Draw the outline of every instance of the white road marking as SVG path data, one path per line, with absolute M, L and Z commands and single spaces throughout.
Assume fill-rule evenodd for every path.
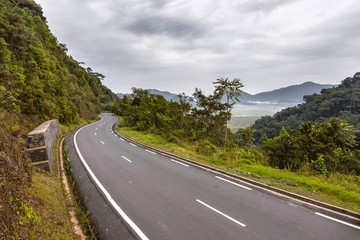
M 172 159 L 169 159 L 172 161 L 176 163 L 180 164 L 184 166 L 188 167 L 190 166 L 186 164 Z
M 97 135 L 96 131 L 95 133 L 95 137 Z
M 253 190 L 251 188 L 247 187 L 231 181 L 220 177 L 218 176 L 214 176 L 219 179 L 227 182 L 232 184 L 243 188 L 249 190 Z
M 91 176 L 102 192 L 103 192 L 107 199 L 114 208 L 119 214 L 129 225 L 136 233 L 142 240 L 149 240 L 146 236 L 137 226 L 126 214 L 118 205 L 107 191 L 96 177 L 86 162 L 81 154 L 77 145 L 76 138 L 77 135 L 79 131 L 90 125 L 88 125 L 81 128 L 75 133 L 74 138 L 74 142 L 75 148 L 78 154 L 80 159 Z
M 114 134 L 115 137 L 118 137 L 116 136 L 118 135 Z
M 146 149 L 144 150 L 152 154 L 156 155 L 158 153 L 153 152 L 149 150 Z
M 124 141 L 126 141 L 124 139 L 120 137 L 121 140 Z
M 341 223 L 345 225 L 347 225 L 354 228 L 359 229 L 360 229 L 360 226 L 357 226 L 346 222 L 332 217 L 322 214 L 318 212 L 315 212 L 315 214 L 331 220 Z
M 97 128 L 96 129 L 97 131 Z
M 128 143 L 131 145 L 135 147 L 136 147 L 138 146 L 132 143 Z
M 123 156 L 121 156 L 121 157 L 131 163 L 132 161 L 127 158 Z
M 102 141 L 99 141 L 103 144 L 106 144 Z
M 198 199 L 196 201 L 209 208 L 219 214 L 234 222 L 243 227 L 247 226 L 246 225 L 242 223 L 227 215 L 218 210 L 207 204 Z

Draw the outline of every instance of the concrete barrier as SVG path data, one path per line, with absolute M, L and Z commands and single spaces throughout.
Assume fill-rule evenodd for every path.
M 57 119 L 53 120 L 50 120 L 43 123 L 36 128 L 27 135 L 27 139 L 26 144 L 28 157 L 30 158 L 32 162 L 31 164 L 38 167 L 42 168 L 47 171 L 51 171 L 51 167 L 52 151 L 53 145 L 57 137 L 61 135 L 60 125 Z

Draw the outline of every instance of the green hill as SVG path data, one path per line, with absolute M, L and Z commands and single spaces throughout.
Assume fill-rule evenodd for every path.
M 353 130 L 359 139 L 360 123 L 360 73 L 356 73 L 353 77 L 344 79 L 339 86 L 322 90 L 320 94 L 307 95 L 303 97 L 304 103 L 296 106 L 284 109 L 273 116 L 274 117 L 265 116 L 255 122 L 252 126 L 256 131 L 255 136 L 258 141 L 265 133 L 268 137 L 272 138 L 278 135 L 283 126 L 288 130 L 298 128 L 302 122 L 308 121 L 312 121 L 316 123 L 326 122 L 331 118 L 336 118 L 353 126 Z
M 0 167 L 0 239 L 33 239 L 29 236 L 21 235 L 34 225 L 26 225 L 27 220 L 35 221 L 37 217 L 32 210 L 30 202 L 37 202 L 23 189 L 32 186 L 32 169 L 29 165 L 24 146 L 24 140 L 25 134 L 45 120 L 57 118 L 63 124 L 67 125 L 83 123 L 87 120 L 94 119 L 106 104 L 117 101 L 117 96 L 101 83 L 104 76 L 80 65 L 81 64 L 66 54 L 67 49 L 65 44 L 61 44 L 52 34 L 47 25 L 46 19 L 43 15 L 41 7 L 31 0 L 5 0 L 0 2 Z M 62 238 L 67 238 L 64 234 Z

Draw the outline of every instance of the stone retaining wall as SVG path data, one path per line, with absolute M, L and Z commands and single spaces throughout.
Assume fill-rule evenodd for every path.
M 57 137 L 61 135 L 60 125 L 57 119 L 53 120 L 50 120 L 43 123 L 36 128 L 28 134 L 26 144 L 28 156 L 31 160 L 33 165 L 44 169 L 50 172 L 51 168 L 52 151 L 53 145 Z

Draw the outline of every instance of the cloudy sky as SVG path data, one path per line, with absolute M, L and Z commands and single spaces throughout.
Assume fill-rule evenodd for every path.
M 183 92 L 191 94 L 197 86 L 209 94 L 213 89 L 212 82 L 219 78 L 240 78 L 245 86 L 243 90 L 251 94 L 309 81 L 337 84 L 343 79 L 360 71 L 360 5 L 358 0 L 180 0 L 34 0 L 42 6 L 50 28 L 59 41 L 66 44 L 70 54 L 77 60 L 106 76 L 104 83 L 115 92 L 131 92 L 131 87 L 152 88 L 178 93 Z

